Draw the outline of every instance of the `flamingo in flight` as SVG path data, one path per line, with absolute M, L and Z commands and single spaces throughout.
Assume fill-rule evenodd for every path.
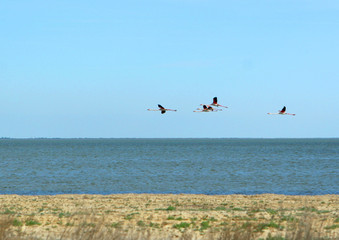
M 280 115 L 278 114 L 283 115 L 290 115 L 294 116 L 297 114 L 286 113 L 286 107 L 284 106 L 281 111 L 280 109 L 278 113 L 268 113 L 266 114 L 275 115 Z
M 220 109 L 214 109 L 213 107 L 209 106 L 203 105 L 203 109 L 198 108 L 197 110 L 199 111 L 192 111 L 195 112 L 210 112 L 215 111 L 213 112 L 220 111 L 222 110 Z
M 218 102 L 217 97 L 214 97 L 213 99 L 213 103 L 210 104 L 210 106 L 222 107 L 227 108 L 229 107 L 218 104 Z M 202 105 L 204 104 L 199 104 Z
M 146 109 L 149 111 L 161 111 L 161 115 L 162 114 L 166 113 L 166 111 L 176 111 L 178 110 L 168 109 L 165 108 L 159 104 L 158 105 L 159 109 Z

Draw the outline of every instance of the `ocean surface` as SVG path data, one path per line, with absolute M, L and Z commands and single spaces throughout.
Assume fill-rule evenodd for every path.
M 0 194 L 22 194 L 39 195 L 80 193 L 93 194 L 138 193 L 185 193 L 208 194 L 251 194 L 268 193 L 306 195 L 331 194 L 339 194 L 339 139 L 0 139 Z

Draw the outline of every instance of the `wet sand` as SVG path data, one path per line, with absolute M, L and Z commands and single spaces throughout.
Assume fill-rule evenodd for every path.
M 0 233 L 21 239 L 29 238 L 56 239 L 81 239 L 80 231 L 88 233 L 92 228 L 92 233 L 105 235 L 116 234 L 116 239 L 213 239 L 224 234 L 246 232 L 254 239 L 265 238 L 270 235 L 288 237 L 307 231 L 317 237 L 326 237 L 330 239 L 339 239 L 339 195 L 301 196 L 295 196 L 268 194 L 254 195 L 203 195 L 181 194 L 177 195 L 165 194 L 115 194 L 113 195 L 63 195 L 45 196 L 0 195 L 0 219 L 3 224 Z

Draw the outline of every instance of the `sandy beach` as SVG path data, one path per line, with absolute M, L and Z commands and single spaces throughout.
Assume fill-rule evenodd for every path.
M 267 239 L 274 236 L 284 239 L 296 239 L 308 235 L 320 239 L 339 239 L 339 195 L 303 196 L 295 196 L 268 194 L 254 195 L 193 195 L 181 194 L 177 195 L 165 194 L 116 194 L 114 195 L 63 195 L 45 196 L 0 195 L 0 217 L 1 221 L 0 234 L 0 239 Z

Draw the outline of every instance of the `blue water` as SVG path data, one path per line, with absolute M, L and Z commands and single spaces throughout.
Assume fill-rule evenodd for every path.
M 260 193 L 299 194 L 315 195 L 320 194 L 339 194 L 339 139 L 0 139 L 0 194 L 41 194 L 82 193 L 95 194 L 132 193 L 190 193 L 213 194 L 256 194 Z

